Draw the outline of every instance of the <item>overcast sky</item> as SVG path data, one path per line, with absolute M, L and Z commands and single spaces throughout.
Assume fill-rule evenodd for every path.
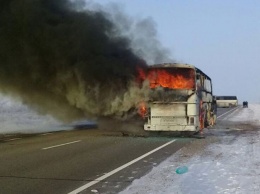
M 217 0 L 202 0 L 198 1 L 190 0 L 165 0 L 161 1 L 155 0 L 94 0 L 104 6 L 110 2 L 115 2 L 121 4 L 125 13 L 131 17 L 144 18 L 150 17 L 155 21 L 158 37 L 163 46 L 169 49 L 173 58 L 179 62 L 195 65 L 211 77 L 213 81 L 214 93 L 217 95 L 237 95 L 240 103 L 245 100 L 260 103 L 260 73 L 260 1 L 254 0 Z

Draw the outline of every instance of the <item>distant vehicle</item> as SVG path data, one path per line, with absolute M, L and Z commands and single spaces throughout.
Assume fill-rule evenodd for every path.
M 248 108 L 248 102 L 247 101 L 243 101 L 243 108 Z
M 144 80 L 148 80 L 152 95 L 151 99 L 147 102 L 146 107 L 142 107 L 142 108 L 146 122 L 144 126 L 144 130 L 151 131 L 170 131 L 197 132 L 208 126 L 214 115 L 211 114 L 213 106 L 213 101 L 212 82 L 210 77 L 194 66 L 185 64 L 169 63 L 150 66 L 146 72 L 140 72 Z
M 234 107 L 238 105 L 238 101 L 237 96 L 216 96 L 217 107 L 224 108 Z

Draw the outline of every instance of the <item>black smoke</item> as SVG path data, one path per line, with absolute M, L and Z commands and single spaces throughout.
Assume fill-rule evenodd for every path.
M 139 90 L 134 81 L 137 74 L 137 67 L 146 68 L 146 62 L 134 51 L 130 39 L 118 32 L 118 27 L 108 18 L 108 14 L 100 10 L 80 9 L 82 1 L 56 0 L 1 0 L 0 11 L 0 92 L 13 96 L 18 96 L 27 105 L 43 114 L 49 114 L 61 120 L 69 120 L 102 116 L 113 116 L 120 117 L 126 113 L 142 99 L 146 98 L 146 93 Z

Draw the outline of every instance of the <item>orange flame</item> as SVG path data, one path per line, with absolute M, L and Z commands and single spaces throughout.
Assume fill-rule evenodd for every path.
M 162 87 L 174 89 L 190 89 L 195 88 L 195 73 L 193 69 L 185 68 L 167 68 L 169 69 L 163 68 L 152 68 L 150 69 L 149 69 L 147 74 L 145 74 L 144 70 L 140 69 L 138 70 L 139 72 L 139 79 L 143 80 L 148 79 L 150 83 L 150 88 Z
M 145 102 L 140 102 L 138 111 L 139 115 L 143 118 L 145 118 L 145 117 L 147 113 L 147 108 Z

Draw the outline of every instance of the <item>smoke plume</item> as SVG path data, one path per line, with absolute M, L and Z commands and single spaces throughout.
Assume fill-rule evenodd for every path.
M 18 96 L 27 105 L 43 114 L 48 114 L 65 121 L 82 118 L 87 118 L 103 116 L 123 117 L 132 108 L 137 106 L 138 102 L 147 98 L 147 84 L 140 88 L 136 85 L 135 80 L 137 73 L 137 67 L 145 68 L 149 57 L 145 53 L 145 48 L 138 48 L 137 42 L 141 40 L 139 36 L 124 33 L 123 27 L 114 21 L 113 16 L 103 10 L 86 9 L 87 3 L 83 9 L 82 1 L 56 0 L 2 0 L 0 8 L 0 92 L 13 96 Z M 134 25 L 138 30 L 144 25 L 143 21 Z M 151 53 L 151 55 L 161 59 L 167 57 Z M 142 37 L 146 32 L 142 31 Z

